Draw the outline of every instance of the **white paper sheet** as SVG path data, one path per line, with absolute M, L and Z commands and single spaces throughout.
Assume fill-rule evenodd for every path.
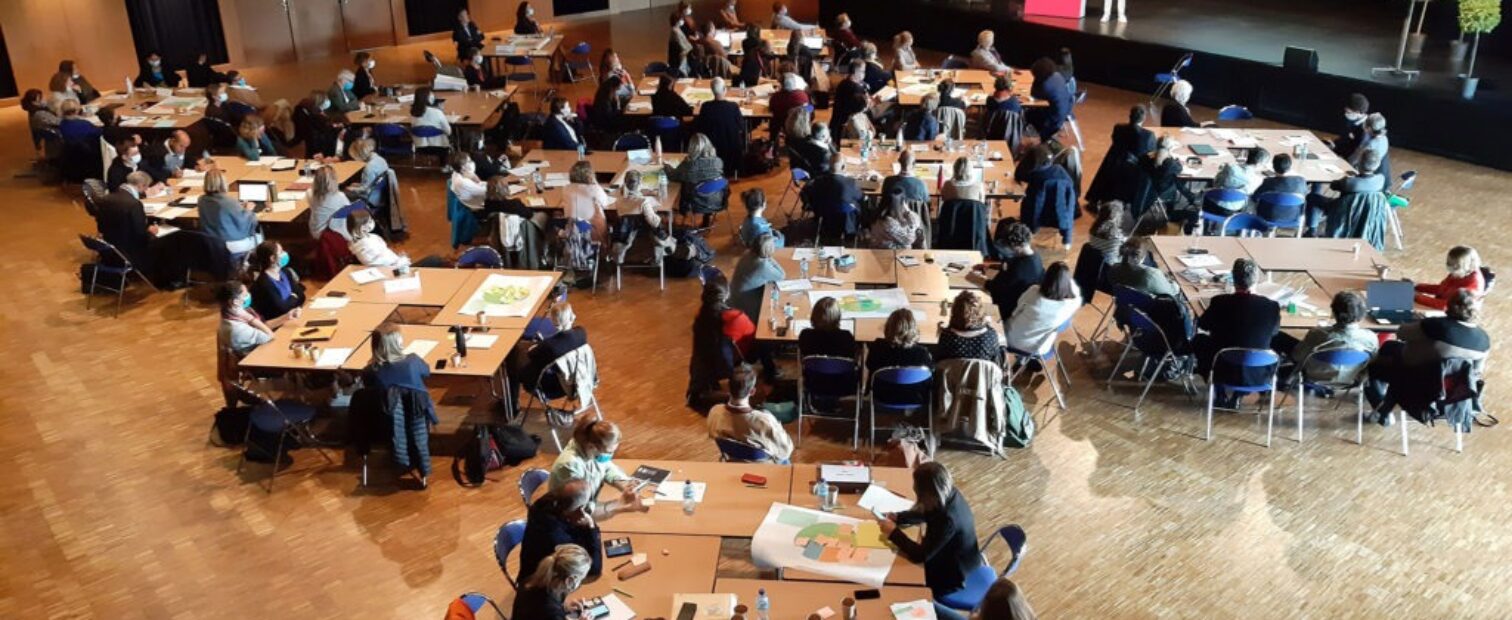
M 310 305 L 310 309 L 326 310 L 343 308 L 351 301 L 346 297 L 331 297 L 327 296 L 315 298 Z
M 439 343 L 433 340 L 413 340 L 404 347 L 403 353 L 408 354 L 413 354 L 422 358 L 426 357 Z
M 908 296 L 901 288 L 890 288 L 891 289 L 845 290 L 817 290 L 808 292 L 810 303 L 815 305 L 821 298 L 834 297 L 839 304 L 842 315 L 846 318 L 885 318 L 897 309 L 908 307 Z M 813 280 L 818 281 L 817 277 Z
M 911 509 L 915 502 L 897 495 L 886 488 L 874 484 L 867 487 L 857 502 L 857 506 L 863 509 L 884 514 L 901 512 Z
M 492 347 L 498 340 L 500 336 L 489 334 L 467 334 L 464 338 L 465 344 L 468 350 L 486 350 Z
M 294 191 L 278 191 L 276 197 L 277 200 L 284 201 L 292 201 L 304 199 L 308 196 L 308 191 L 302 190 L 298 190 Z
M 600 598 L 609 610 L 607 615 L 602 618 L 602 620 L 630 620 L 636 617 L 636 612 L 632 609 L 615 593 L 611 593 Z
M 179 188 L 188 187 L 194 188 L 199 187 L 203 187 L 204 183 L 204 178 L 190 178 L 186 177 L 175 180 L 172 185 Z
M 322 368 L 331 368 L 338 367 L 348 359 L 354 350 L 353 348 L 328 348 L 322 350 L 315 361 L 315 366 Z
M 1224 262 L 1216 256 L 1211 254 L 1198 254 L 1194 255 L 1186 254 L 1176 256 L 1178 259 L 1189 268 L 1201 268 L 1221 266 Z
M 151 214 L 154 217 L 170 220 L 184 216 L 189 213 L 191 209 L 183 207 L 164 207 Z
M 932 602 L 926 599 L 892 604 L 889 608 L 895 620 L 938 620 Z
M 268 208 L 270 212 L 288 212 L 296 210 L 297 206 L 297 203 L 291 200 L 280 200 L 269 203 Z
M 821 464 L 819 471 L 820 478 L 830 483 L 867 483 L 871 481 L 870 469 L 865 466 L 859 466 L 832 464 Z
M 551 276 L 517 276 L 497 274 L 490 274 L 461 307 L 458 313 L 464 315 L 475 315 L 481 311 L 490 316 L 524 317 L 529 315 L 537 302 L 551 284 Z
M 803 279 L 792 279 L 788 280 L 782 280 L 775 283 L 777 289 L 782 292 L 790 292 L 812 290 L 812 284 L 809 280 Z
M 418 274 L 413 276 L 390 279 L 383 282 L 385 293 L 390 294 L 421 290 L 421 280 Z
M 356 271 L 350 274 L 351 278 L 359 285 L 373 282 L 385 279 L 386 275 L 378 269 L 372 267 Z

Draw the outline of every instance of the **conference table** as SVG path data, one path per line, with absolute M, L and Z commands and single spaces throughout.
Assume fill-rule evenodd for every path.
M 739 104 L 742 116 L 747 119 L 769 119 L 771 115 L 769 104 L 771 95 L 779 90 L 780 86 L 776 81 L 764 78 L 757 86 L 746 88 L 729 87 L 725 99 Z M 693 108 L 695 116 L 700 112 L 703 103 L 714 100 L 712 88 L 713 79 L 695 78 L 678 78 L 674 84 L 674 89 Z M 646 76 L 638 83 L 636 93 L 625 108 L 625 115 L 647 117 L 652 116 L 653 106 L 650 98 L 657 90 L 659 78 L 655 76 Z
M 563 211 L 562 188 L 569 184 L 569 171 L 578 160 L 579 154 L 573 150 L 534 149 L 525 154 L 507 174 L 515 197 L 534 210 L 557 214 Z M 672 214 L 680 199 L 681 183 L 669 182 L 664 196 L 659 193 L 658 185 L 663 169 L 652 161 L 653 156 L 647 151 L 637 152 L 595 151 L 584 156 L 594 170 L 596 180 L 613 197 L 621 196 L 625 176 L 632 170 L 642 173 L 641 186 L 642 194 L 656 197 L 660 206 L 659 213 L 664 213 L 668 232 L 672 232 Z M 675 166 L 685 155 L 668 153 L 662 157 L 665 164 Z M 532 173 L 537 170 L 541 173 L 544 187 L 538 192 L 531 180 Z M 617 202 L 604 210 L 609 214 L 617 215 Z M 638 161 L 647 163 L 632 163 L 632 156 Z
M 497 111 L 517 93 L 518 87 L 512 84 L 503 88 L 485 91 L 436 91 L 435 96 L 446 116 L 447 121 L 455 128 L 473 128 L 484 127 Z M 409 112 L 415 94 L 412 90 L 398 97 L 378 97 L 363 103 L 360 109 L 347 112 L 345 117 L 348 124 L 356 126 L 383 124 L 412 125 L 414 118 Z
M 283 224 L 293 222 L 309 210 L 309 192 L 312 181 L 306 172 L 313 167 L 331 166 L 343 186 L 361 173 L 363 162 L 349 161 L 321 164 L 308 159 L 267 157 L 255 162 L 249 161 L 237 156 L 212 156 L 215 166 L 222 171 L 228 186 L 228 195 L 235 196 L 237 192 L 236 184 L 243 182 L 271 182 L 274 186 L 274 200 L 256 214 L 259 223 L 274 223 Z M 169 180 L 167 193 L 141 199 L 148 217 L 167 221 L 176 220 L 194 221 L 198 219 L 197 200 L 203 193 L 204 173 L 187 170 L 183 178 Z
M 529 72 L 542 75 L 535 71 L 535 60 L 545 58 L 548 72 L 554 60 L 560 56 L 564 35 L 556 34 L 549 28 L 541 35 L 522 35 L 511 33 L 491 36 L 479 50 L 489 64 L 490 74 L 501 77 L 508 75 L 512 67 L 505 60 L 512 57 L 525 57 L 531 60 Z
M 168 131 L 187 128 L 202 120 L 208 104 L 202 88 L 171 89 L 137 88 L 130 93 L 118 92 L 103 95 L 85 107 L 86 117 L 95 122 L 94 111 L 107 107 L 112 107 L 122 127 Z
M 1224 164 L 1237 163 L 1253 149 L 1263 148 L 1273 155 L 1284 153 L 1292 155 L 1294 159 L 1290 174 L 1302 176 L 1308 183 L 1328 183 L 1353 174 L 1357 171 L 1345 160 L 1334 153 L 1313 132 L 1301 129 L 1246 129 L 1210 127 L 1206 128 L 1154 128 L 1161 136 L 1172 136 L 1180 145 L 1172 153 L 1184 166 L 1178 178 L 1189 180 L 1213 181 Z M 1209 155 L 1199 155 L 1191 149 L 1195 145 L 1204 145 L 1215 152 Z M 1306 158 L 1298 158 L 1304 148 L 1306 152 Z
M 939 196 L 942 182 L 953 180 L 955 160 L 964 157 L 971 159 L 974 173 L 982 183 L 987 198 L 1013 198 L 1019 196 L 1021 187 L 1014 179 L 1015 165 L 1012 158 L 1012 150 L 1005 141 L 964 140 L 948 151 L 942 139 L 934 141 L 904 141 L 904 147 L 913 153 L 915 158 L 912 174 L 923 182 L 931 198 Z M 896 147 L 896 141 L 884 140 L 876 144 L 869 158 L 862 159 L 859 143 L 853 140 L 842 141 L 842 166 L 840 173 L 857 179 L 861 191 L 868 195 L 880 195 L 884 179 L 900 172 L 898 161 L 902 154 Z M 973 152 L 982 154 L 981 161 L 977 160 Z
M 240 361 L 240 367 L 245 370 L 284 371 L 339 371 L 354 352 L 367 346 L 367 340 L 374 330 L 389 319 L 398 307 L 393 304 L 350 303 L 341 307 L 328 309 L 306 308 L 300 318 L 287 321 L 275 331 L 272 341 L 259 346 Z M 325 340 L 307 343 L 314 348 L 303 352 L 296 341 L 302 333 L 314 329 L 310 322 L 335 320 L 334 332 Z
M 538 315 L 550 297 L 550 293 L 561 280 L 562 272 L 494 269 L 473 269 L 454 295 L 447 301 L 430 321 L 431 325 L 520 329 L 527 327 L 532 317 Z M 480 319 L 480 313 L 463 313 L 461 309 L 483 292 L 479 290 L 485 286 L 492 276 L 533 279 L 543 279 L 539 292 L 534 293 L 525 301 L 520 304 L 524 310 L 516 315 Z
M 895 72 L 895 87 L 884 88 L 878 94 L 884 101 L 892 100 L 894 93 L 900 106 L 919 106 L 928 94 L 938 91 L 938 84 L 945 79 L 952 79 L 957 87 L 954 94 L 972 108 L 984 106 L 989 98 L 995 91 L 996 77 L 991 72 L 981 69 L 916 69 Z M 1047 101 L 1036 99 L 1030 95 L 1033 79 L 1029 71 L 1022 69 L 1013 69 L 1009 74 L 1012 84 L 1011 90 L 1019 99 L 1022 107 L 1041 107 L 1049 105 Z
M 454 297 L 474 274 L 473 270 L 445 268 L 411 268 L 407 277 L 419 278 L 419 287 L 399 286 L 395 284 L 399 279 L 392 268 L 366 267 L 359 265 L 348 265 L 317 292 L 308 298 L 311 302 L 326 298 L 337 299 L 343 298 L 349 302 L 393 304 L 399 306 L 442 307 Z M 353 275 L 375 269 L 382 279 L 360 283 Z
M 760 38 L 770 43 L 772 56 L 786 57 L 791 38 L 795 31 L 783 29 L 768 29 L 760 29 Z M 744 56 L 743 42 L 747 37 L 745 30 L 717 30 L 714 36 L 717 41 L 722 44 L 731 56 Z M 803 44 L 818 58 L 823 58 L 829 55 L 829 50 L 826 44 L 826 32 L 822 28 L 802 32 Z

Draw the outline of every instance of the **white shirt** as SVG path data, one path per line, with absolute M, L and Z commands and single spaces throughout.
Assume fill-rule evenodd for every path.
M 487 190 L 486 184 L 481 181 L 476 181 L 459 172 L 454 172 L 451 177 L 449 188 L 462 204 L 468 208 L 475 211 L 483 209 L 486 200 Z
M 349 251 L 365 266 L 396 268 L 409 263 L 408 259 L 400 256 L 391 250 L 383 239 L 377 235 L 369 233 L 361 238 L 349 241 Z
M 658 211 L 660 204 L 655 198 L 643 195 L 633 195 L 620 198 L 616 206 L 617 213 L 620 218 L 640 215 L 648 225 L 654 228 L 659 227 L 661 220 Z
M 311 237 L 318 240 L 327 227 L 333 229 L 345 238 L 351 239 L 345 225 L 345 218 L 341 218 L 339 222 L 333 220 L 334 213 L 349 205 L 350 201 L 345 194 L 339 191 L 334 191 L 318 203 L 312 205 L 309 220 L 309 225 Z M 339 227 L 332 224 L 340 223 Z
M 1053 344 L 1056 331 L 1069 320 L 1082 305 L 1079 291 L 1067 300 L 1052 300 L 1041 296 L 1039 285 L 1033 285 L 1021 295 L 1005 329 L 1007 345 L 1018 350 L 1040 353 L 1048 351 Z
M 272 336 L 242 321 L 222 319 L 219 329 L 220 342 L 224 343 L 239 356 L 244 356 L 259 346 L 272 340 Z
M 418 148 L 429 147 L 450 147 L 449 136 L 451 132 L 451 127 L 444 112 L 439 107 L 431 106 L 419 117 L 412 119 L 411 127 L 436 127 L 443 131 L 442 135 L 428 138 L 414 137 L 414 146 Z
M 593 226 L 595 239 L 603 241 L 607 234 L 607 222 L 605 209 L 614 203 L 601 186 L 595 183 L 571 183 L 562 189 L 562 207 L 567 218 L 588 221 Z

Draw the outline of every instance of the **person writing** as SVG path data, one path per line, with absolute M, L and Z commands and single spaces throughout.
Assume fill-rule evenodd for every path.
M 854 359 L 856 355 L 856 343 L 852 333 L 842 327 L 839 303 L 832 297 L 823 297 L 811 309 L 810 326 L 801 331 L 798 339 L 800 358 L 815 356 L 837 357 Z
M 523 581 L 515 597 L 511 615 L 514 620 L 566 620 L 578 618 L 575 612 L 569 615 L 565 599 L 580 587 L 592 567 L 592 558 L 584 548 L 575 544 L 565 544 L 557 547 L 551 555 L 541 560 L 533 573 Z
M 1484 294 L 1486 287 L 1485 279 L 1481 269 L 1481 260 L 1476 250 L 1468 246 L 1455 246 L 1449 250 L 1446 260 L 1447 276 L 1437 284 L 1424 283 L 1415 285 L 1417 304 L 1440 310 L 1446 308 L 1449 300 L 1460 290 L 1467 290 L 1477 297 Z
M 607 484 L 621 491 L 621 502 L 632 505 L 640 501 L 635 490 L 635 481 L 611 461 L 620 444 L 621 433 L 617 424 L 586 415 L 577 420 L 572 431 L 572 437 L 553 464 L 548 482 L 548 488 L 553 492 L 557 492 L 572 481 L 582 481 L 586 487 L 586 493 L 596 498 L 601 488 Z M 593 510 L 598 511 L 598 502 L 594 501 Z
M 909 250 L 923 237 L 923 225 L 915 208 L 908 202 L 900 188 L 893 192 L 885 195 L 880 215 L 873 223 L 869 230 L 868 238 L 870 247 L 880 249 Z
M 792 441 L 779 421 L 769 412 L 755 408 L 749 403 L 756 386 L 758 376 L 749 364 L 739 363 L 728 380 L 730 398 L 726 403 L 714 405 L 708 413 L 707 427 L 710 438 L 730 440 L 760 449 L 769 455 L 775 464 L 787 464 L 794 450 Z
M 925 581 L 935 599 L 955 593 L 965 585 L 966 577 L 980 566 L 983 560 L 977 543 L 974 516 L 964 496 L 955 488 L 951 474 L 944 464 L 929 461 L 918 466 L 912 473 L 913 489 L 917 504 L 907 511 L 883 515 L 876 520 L 884 537 L 896 547 L 899 555 L 914 563 L 924 565 Z M 919 541 L 910 537 L 899 526 L 924 525 L 924 535 Z M 937 610 L 944 607 L 938 603 L 934 603 Z
M 552 555 L 557 547 L 568 544 L 575 544 L 588 551 L 591 561 L 588 577 L 599 576 L 602 571 L 601 536 L 598 523 L 623 512 L 645 512 L 650 509 L 636 494 L 634 502 L 626 503 L 617 500 L 595 505 L 585 480 L 571 480 L 555 491 L 549 491 L 529 504 L 525 530 L 519 552 L 519 575 L 533 574 L 544 560 Z
M 901 367 L 934 367 L 933 359 L 928 349 L 919 343 L 918 321 L 910 308 L 900 308 L 889 315 L 884 325 L 883 336 L 868 344 L 865 357 L 865 365 L 868 373 L 873 376 L 883 369 Z M 906 402 L 919 400 L 919 396 L 926 396 L 930 386 L 921 387 L 924 394 L 900 394 L 896 386 L 875 384 L 875 398 L 882 402 Z
M 667 74 L 662 74 L 658 79 L 657 88 L 651 98 L 653 115 L 680 118 L 692 116 L 694 112 L 692 107 L 674 88 L 675 78 Z

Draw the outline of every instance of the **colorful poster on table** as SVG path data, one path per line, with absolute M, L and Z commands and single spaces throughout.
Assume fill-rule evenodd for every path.
M 482 312 L 488 316 L 499 317 L 524 317 L 530 315 L 540 297 L 547 292 L 552 280 L 550 276 L 518 276 L 499 274 L 490 274 L 474 292 L 467 302 L 460 307 L 459 314 L 472 316 Z
M 896 553 L 882 537 L 880 527 L 874 522 L 774 502 L 763 521 L 754 534 L 751 545 L 753 563 L 762 569 L 791 568 L 874 587 L 882 587 L 896 558 Z
M 808 292 L 811 305 L 817 304 L 820 299 L 827 297 L 835 298 L 839 304 L 842 316 L 847 319 L 886 318 L 895 310 L 908 307 L 908 297 L 901 288 L 852 290 L 826 290 L 820 291 L 812 290 Z

